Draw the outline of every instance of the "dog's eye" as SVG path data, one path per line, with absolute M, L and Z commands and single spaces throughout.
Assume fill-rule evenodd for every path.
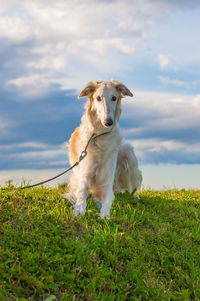
M 116 96 L 112 96 L 111 100 L 114 101 L 116 101 L 117 97 Z
M 102 100 L 100 96 L 97 96 L 96 100 L 97 98 L 97 101 L 101 101 Z

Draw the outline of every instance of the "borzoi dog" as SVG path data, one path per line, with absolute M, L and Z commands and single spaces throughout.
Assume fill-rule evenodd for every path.
M 88 154 L 80 164 L 74 168 L 70 180 L 70 192 L 64 196 L 74 203 L 73 213 L 76 216 L 80 214 L 84 215 L 86 208 L 86 202 L 88 193 L 93 195 L 99 203 L 101 207 L 100 214 L 100 218 L 109 217 L 114 192 L 123 192 L 127 190 L 131 193 L 141 187 L 142 177 L 134 151 L 131 145 L 124 143 L 119 128 L 118 123 L 121 112 L 121 99 L 125 96 L 133 96 L 129 89 L 121 83 L 115 80 L 108 81 L 95 81 L 89 82 L 79 95 L 79 98 L 84 97 L 88 97 L 85 113 L 82 117 L 80 126 L 76 128 L 71 137 L 69 143 L 69 157 L 71 166 L 78 160 L 80 153 L 85 147 L 92 134 L 98 135 L 105 132 L 110 132 L 105 135 L 102 135 L 92 140 L 88 146 Z

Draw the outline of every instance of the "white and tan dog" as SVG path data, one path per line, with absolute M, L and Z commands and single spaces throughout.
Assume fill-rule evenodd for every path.
M 76 128 L 71 137 L 69 143 L 69 157 L 71 166 L 78 161 L 80 154 L 84 149 L 89 139 L 93 133 L 98 135 L 107 131 L 111 133 L 98 137 L 91 141 L 88 147 L 88 153 L 84 160 L 78 166 L 74 168 L 70 180 L 70 192 L 64 196 L 68 198 L 74 203 L 73 212 L 75 216 L 79 214 L 85 214 L 87 195 L 89 193 L 93 195 L 95 199 L 99 201 L 101 205 L 100 218 L 105 217 L 109 218 L 113 196 L 113 192 L 123 192 L 127 190 L 131 193 L 141 187 L 142 177 L 132 146 L 123 142 L 119 129 L 118 122 L 121 112 L 121 99 L 125 96 L 133 96 L 129 89 L 121 83 L 115 80 L 108 81 L 110 82 L 100 81 L 89 82 L 79 95 L 79 98 L 84 97 L 88 97 L 88 101 L 86 104 L 86 111 L 82 118 L 80 126 Z

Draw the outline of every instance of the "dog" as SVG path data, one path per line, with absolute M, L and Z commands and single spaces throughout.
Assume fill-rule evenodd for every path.
M 73 169 L 69 184 L 70 189 L 69 193 L 64 195 L 67 198 L 74 204 L 73 209 L 74 216 L 80 215 L 85 215 L 87 195 L 91 194 L 100 205 L 100 218 L 109 218 L 114 193 L 127 191 L 131 193 L 135 192 L 141 186 L 142 180 L 142 176 L 141 172 L 138 168 L 138 163 L 132 146 L 124 142 L 121 135 L 118 123 L 121 112 L 121 99 L 126 96 L 134 96 L 125 85 L 115 79 L 110 81 L 90 81 L 81 92 L 78 98 L 89 97 L 85 107 L 85 113 L 82 117 L 80 126 L 76 128 L 72 134 L 68 144 L 69 148 L 69 158 L 71 166 L 78 160 L 81 153 L 87 144 L 92 134 L 102 135 L 91 140 L 88 146 L 87 152 L 87 156 Z

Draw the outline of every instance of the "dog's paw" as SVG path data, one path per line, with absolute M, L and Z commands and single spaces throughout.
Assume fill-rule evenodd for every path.
M 66 193 L 61 195 L 71 203 L 74 204 L 76 203 L 76 198 L 74 194 L 70 193 Z
M 78 216 L 80 213 L 80 215 L 84 215 L 85 213 L 85 211 L 84 206 L 78 205 L 79 204 L 74 204 L 73 211 L 74 216 Z
M 104 213 L 105 212 L 100 212 L 100 214 L 99 218 L 101 219 L 105 219 L 109 220 L 110 218 L 110 214 Z
M 80 213 L 78 209 L 77 208 L 73 208 L 73 211 L 72 212 L 75 217 L 79 215 Z

